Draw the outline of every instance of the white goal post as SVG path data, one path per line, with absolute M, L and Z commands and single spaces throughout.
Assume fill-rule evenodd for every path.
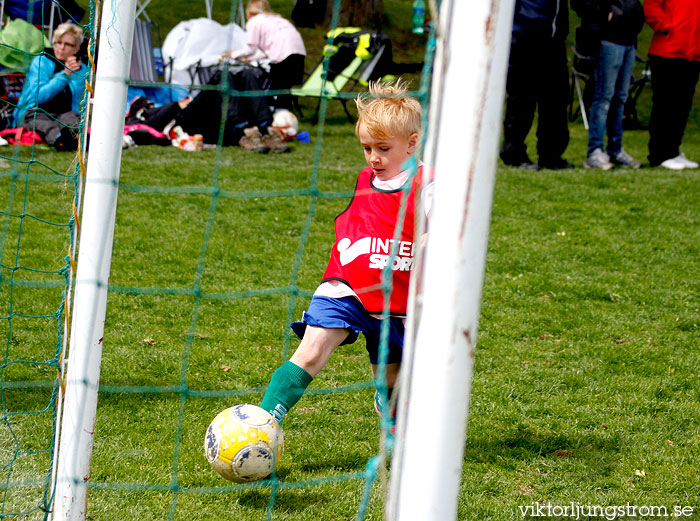
M 506 69 L 510 46 L 514 0 L 442 0 L 440 9 L 436 55 L 432 81 L 425 163 L 434 167 L 435 183 L 426 250 L 422 262 L 422 281 L 413 282 L 400 384 L 396 447 L 393 454 L 387 513 L 390 521 L 434 520 L 451 521 L 456 519 L 481 298 L 505 88 Z
M 88 155 L 72 318 L 71 337 L 69 341 L 68 358 L 63 378 L 64 385 L 62 417 L 57 419 L 58 453 L 52 521 L 83 521 L 86 517 L 87 490 L 92 452 L 107 297 L 118 189 L 124 116 L 133 37 L 136 0 L 106 0 L 103 4 L 99 41 L 99 57 L 96 74 L 91 122 L 90 145 L 92 152 Z

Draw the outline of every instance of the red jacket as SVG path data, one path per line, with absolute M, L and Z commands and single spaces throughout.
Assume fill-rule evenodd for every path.
M 647 23 L 653 29 L 654 33 L 648 54 L 669 58 L 679 58 L 690 61 L 700 61 L 700 0 L 644 0 L 643 6 Z

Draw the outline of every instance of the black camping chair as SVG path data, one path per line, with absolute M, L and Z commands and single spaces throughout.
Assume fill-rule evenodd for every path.
M 648 60 L 636 55 L 636 63 L 643 66 L 640 74 L 633 74 L 630 84 L 629 94 L 625 106 L 623 124 L 624 130 L 644 130 L 648 127 L 640 121 L 637 109 L 637 103 L 646 86 L 650 82 L 651 76 Z
M 595 57 L 598 52 L 598 45 L 590 29 L 584 26 L 578 26 L 575 32 L 575 43 L 572 49 L 573 53 L 573 59 L 571 71 L 569 112 L 568 110 L 569 121 L 575 121 L 581 116 L 585 129 L 588 130 L 588 116 L 593 95 L 594 84 L 592 80 L 595 67 Z

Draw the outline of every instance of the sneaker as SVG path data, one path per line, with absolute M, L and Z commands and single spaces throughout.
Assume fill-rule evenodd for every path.
M 669 169 L 674 170 L 681 170 L 685 168 L 688 168 L 687 163 L 688 160 L 684 158 L 680 155 L 673 158 L 668 159 L 662 162 L 659 166 Z
M 630 155 L 622 148 L 618 153 L 610 157 L 610 162 L 614 164 L 634 168 L 641 168 L 641 162 L 635 159 Z
M 374 396 L 374 404 L 375 410 L 380 418 L 381 437 L 383 438 L 383 445 L 388 457 L 391 457 L 395 441 L 396 429 L 396 410 L 392 411 L 392 414 L 388 421 L 388 424 L 385 428 L 384 421 L 384 413 L 383 411 L 384 407 L 381 401 L 382 395 L 377 389 Z
M 265 144 L 257 126 L 244 129 L 244 136 L 239 141 L 239 146 L 244 150 L 257 153 L 267 153 L 270 151 L 270 147 Z
M 179 139 L 188 135 L 184 131 L 181 126 L 175 124 L 175 120 L 173 120 L 164 128 L 163 133 L 167 135 L 169 139 L 174 140 Z
M 274 153 L 286 153 L 291 151 L 290 147 L 283 143 L 282 137 L 278 131 L 272 127 L 268 127 L 268 133 L 262 136 L 262 143 L 270 149 Z
M 185 133 L 184 132 L 181 136 L 173 140 L 172 139 L 172 144 L 183 150 L 196 152 L 201 150 L 202 140 L 202 135 L 193 135 L 191 136 Z
M 692 168 L 692 169 L 700 167 L 700 164 L 694 161 L 688 160 L 684 153 L 682 153 L 677 157 L 682 161 L 684 162 L 686 166 L 684 167 L 688 168 Z
M 607 170 L 611 169 L 613 166 L 608 155 L 599 148 L 595 148 L 591 154 L 589 154 L 584 163 L 584 167 L 587 168 Z
M 377 390 L 375 390 L 374 397 L 374 405 L 375 411 L 380 418 L 384 417 L 383 416 L 383 408 L 381 400 L 381 393 Z
M 568 161 L 563 158 L 559 157 L 560 158 L 548 159 L 540 159 L 538 163 L 539 164 L 539 168 L 543 169 L 556 170 L 561 170 L 574 168 L 574 164 Z
M 132 149 L 137 147 L 137 145 L 131 136 L 127 135 L 124 135 L 122 141 L 122 149 Z
M 64 128 L 59 134 L 55 141 L 53 145 L 57 151 L 73 151 L 77 150 L 78 141 L 77 138 L 70 129 Z
M 374 403 L 375 411 L 382 420 L 384 417 L 384 411 L 383 413 L 384 406 L 381 401 L 382 397 L 381 393 L 376 389 L 374 396 Z M 389 434 L 394 435 L 396 427 L 396 409 L 394 409 L 389 420 Z
M 516 159 L 511 158 L 501 154 L 501 158 L 506 166 L 509 166 L 517 168 L 530 170 L 534 171 L 539 170 L 539 166 L 530 160 L 526 153 L 526 155 L 520 158 Z

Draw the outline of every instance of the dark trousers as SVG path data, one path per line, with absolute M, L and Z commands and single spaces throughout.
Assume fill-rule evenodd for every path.
M 274 64 L 270 64 L 270 90 L 274 91 L 281 90 L 289 90 L 294 86 L 303 83 L 304 67 L 304 55 L 292 54 L 279 63 Z M 273 103 L 276 108 L 292 109 L 292 96 L 288 94 L 279 94 L 274 97 Z
M 263 79 L 258 71 L 251 67 L 243 67 L 227 73 L 227 83 L 222 86 L 223 74 L 219 70 L 211 77 L 208 86 L 221 86 L 226 89 L 201 90 L 184 110 L 178 114 L 176 121 L 189 135 L 201 134 L 205 143 L 217 143 L 222 125 L 222 113 L 223 117 L 223 145 L 237 145 L 239 140 L 243 135 L 243 129 L 257 126 L 264 135 L 272 121 L 272 113 L 268 104 L 267 96 L 263 94 Z M 232 95 L 231 90 L 240 92 L 246 95 Z M 255 91 L 260 91 L 261 95 L 255 95 Z
M 77 137 L 80 130 L 79 126 L 81 121 L 80 114 L 74 111 L 70 111 L 60 114 L 49 114 L 41 110 L 31 109 L 26 111 L 23 120 L 22 126 L 37 133 L 45 143 L 58 149 L 65 150 L 75 150 L 77 147 Z
M 146 125 L 158 131 L 163 132 L 168 125 L 176 119 L 181 110 L 179 106 L 178 102 L 171 102 L 159 107 L 147 108 L 140 114 L 140 118 L 134 117 L 127 117 L 126 125 L 141 124 Z M 150 145 L 171 146 L 171 141 L 169 137 L 162 138 L 154 136 L 146 130 L 132 130 L 129 135 L 137 145 Z
M 538 113 L 537 136 L 537 151 L 540 164 L 560 159 L 568 145 L 569 137 L 567 109 L 569 100 L 569 83 L 565 42 L 538 35 L 526 35 L 514 34 L 511 46 L 506 85 L 506 98 L 504 122 L 504 139 L 501 151 L 501 158 L 507 163 L 522 163 L 527 157 L 525 140 L 532 126 L 536 109 Z
M 691 108 L 696 85 L 700 76 L 700 62 L 692 62 L 677 58 L 666 58 L 654 55 L 649 55 L 649 60 L 651 75 L 652 101 L 652 107 L 649 125 L 649 154 L 648 158 L 651 166 L 657 166 L 665 160 L 678 156 L 680 152 L 680 147 Z
M 181 110 L 179 106 L 178 102 L 171 102 L 159 107 L 155 107 L 144 110 L 142 115 L 142 119 L 138 119 L 134 118 L 133 120 L 128 119 L 126 124 L 131 124 L 142 123 L 162 132 L 167 125 L 177 117 Z

